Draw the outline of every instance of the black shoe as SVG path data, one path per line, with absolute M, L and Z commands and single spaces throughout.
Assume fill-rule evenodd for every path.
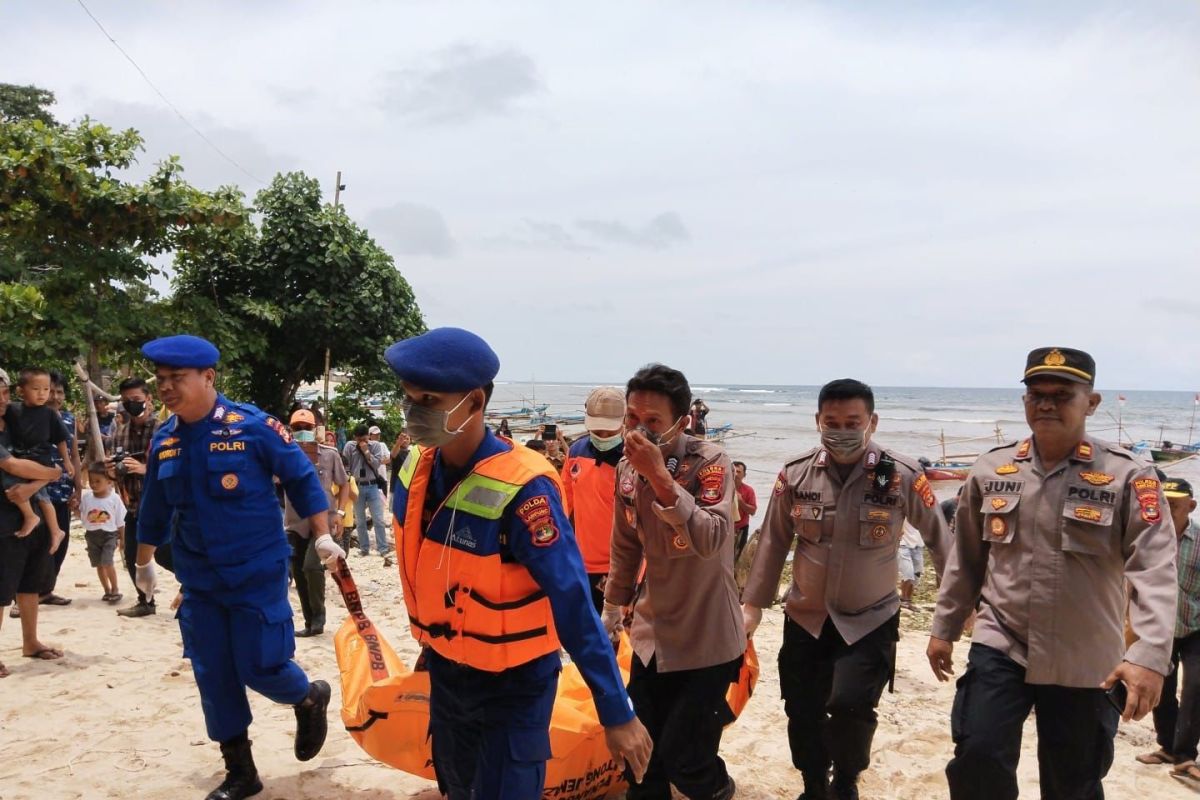
M 321 635 L 324 630 L 323 626 L 310 627 L 306 626 L 303 630 L 296 632 L 295 635 L 298 638 L 304 638 Z
M 156 608 L 154 604 L 140 602 L 128 608 L 118 610 L 117 614 L 124 617 L 132 618 L 136 618 L 148 616 L 156 614 Z
M 206 800 L 242 800 L 262 792 L 263 786 L 260 780 L 251 754 L 251 741 L 244 740 L 220 745 L 227 772 L 225 779 L 220 785 L 206 796 Z
M 727 783 L 724 788 L 713 795 L 713 800 L 732 800 L 736 792 L 736 785 L 732 776 L 728 776 Z
M 825 774 L 803 773 L 805 789 L 795 800 L 829 800 L 830 796 L 829 791 L 829 777 Z
M 859 793 L 857 787 L 857 774 L 851 775 L 847 775 L 839 773 L 835 770 L 831 786 L 831 795 L 834 800 L 859 800 Z
M 322 680 L 312 681 L 306 700 L 294 706 L 297 723 L 297 728 L 294 745 L 295 757 L 301 761 L 311 760 L 319 753 L 325 741 L 327 733 L 327 719 L 326 714 L 331 696 L 330 684 Z

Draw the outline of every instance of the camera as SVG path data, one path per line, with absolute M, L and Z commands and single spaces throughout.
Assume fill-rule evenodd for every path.
M 115 475 L 118 479 L 125 477 L 127 473 L 127 469 L 124 464 L 124 460 L 127 456 L 123 447 L 119 446 L 115 448 L 113 455 L 109 459 L 109 463 L 113 464 Z

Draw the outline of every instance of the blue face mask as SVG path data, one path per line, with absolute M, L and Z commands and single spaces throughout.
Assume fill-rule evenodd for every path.
M 607 437 L 601 437 L 592 432 L 589 437 L 592 444 L 595 449 L 601 452 L 606 452 L 615 448 L 621 444 L 623 440 L 623 435 L 619 433 L 613 436 Z
M 298 430 L 293 432 L 293 439 L 297 442 L 316 442 L 316 435 L 314 430 Z

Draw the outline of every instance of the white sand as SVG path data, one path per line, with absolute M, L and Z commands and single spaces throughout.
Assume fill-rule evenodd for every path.
M 64 660 L 42 663 L 20 657 L 19 621 L 5 618 L 0 633 L 0 658 L 14 674 L 0 681 L 0 800 L 134 798 L 173 800 L 202 797 L 224 777 L 218 747 L 207 740 L 190 664 L 182 658 L 178 627 L 166 609 L 176 586 L 168 573 L 159 601 L 164 611 L 152 618 L 126 620 L 99 599 L 101 590 L 77 529 L 57 590 L 75 601 L 68 607 L 41 607 L 42 640 L 66 650 Z M 343 730 L 337 710 L 341 701 L 331 634 L 341 620 L 341 599 L 328 581 L 330 627 L 323 637 L 297 640 L 297 659 L 312 677 L 323 677 L 334 686 L 329 739 L 320 757 L 303 765 L 292 757 L 293 713 L 252 693 L 254 753 L 265 787 L 262 798 L 352 798 L 437 800 L 433 784 L 369 761 Z M 883 696 L 872 764 L 861 782 L 863 798 L 928 800 L 947 797 L 943 769 L 952 749 L 947 723 L 954 685 L 938 685 L 924 659 L 925 633 L 909 630 L 900 643 L 895 694 Z M 758 688 L 743 717 L 727 732 L 722 749 L 743 800 L 792 799 L 799 791 L 799 776 L 790 765 L 775 660 L 782 634 L 782 611 L 768 610 L 756 639 L 765 667 Z M 1116 741 L 1116 760 L 1105 784 L 1109 798 L 1143 800 L 1192 797 L 1195 793 L 1167 775 L 1166 768 L 1137 765 L 1134 755 L 1154 748 L 1152 727 L 1148 721 L 1122 725 Z M 416 652 L 405 626 L 396 568 L 384 568 L 378 556 L 350 558 L 367 611 L 410 664 Z M 1020 771 L 1023 797 L 1037 797 L 1036 737 L 1029 722 Z M 120 577 L 127 604 L 132 593 L 124 572 Z M 955 654 L 960 669 L 966 651 L 963 643 Z

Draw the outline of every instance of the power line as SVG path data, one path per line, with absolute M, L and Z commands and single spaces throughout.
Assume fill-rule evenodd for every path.
M 214 143 L 179 110 L 152 81 L 146 73 L 137 63 L 121 46 L 83 2 L 83 0 L 75 0 L 104 35 L 136 70 L 150 87 L 161 99 L 179 118 L 187 126 L 203 141 L 225 160 L 255 182 L 265 185 L 264 181 L 251 173 Z

